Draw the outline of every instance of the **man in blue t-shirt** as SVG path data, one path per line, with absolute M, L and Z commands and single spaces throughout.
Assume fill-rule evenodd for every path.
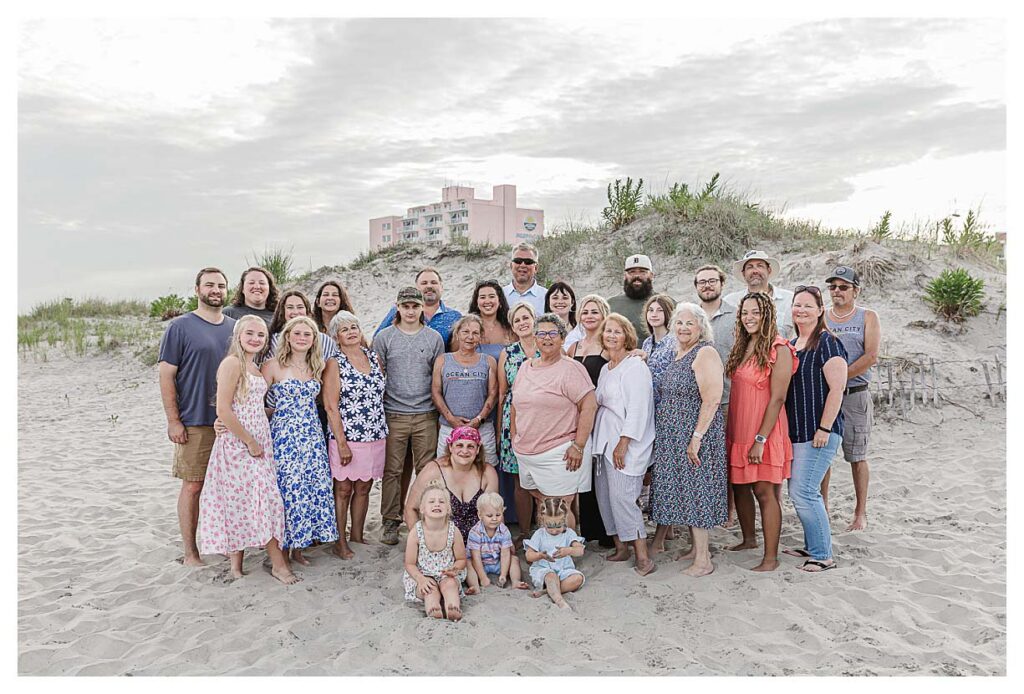
M 425 267 L 418 272 L 415 279 L 415 286 L 423 295 L 423 315 L 427 326 L 438 332 L 441 336 L 446 346 L 448 345 L 452 326 L 463 315 L 458 311 L 446 306 L 441 299 L 443 291 L 442 279 L 439 272 L 434 267 Z M 374 336 L 395 323 L 397 308 L 393 305 L 376 330 Z
M 182 480 L 177 509 L 184 550 L 183 563 L 187 566 L 202 566 L 196 540 L 200 496 L 215 435 L 213 425 L 216 418 L 216 372 L 230 345 L 235 319 L 223 315 L 222 309 L 227 295 L 227 277 L 221 270 L 209 266 L 197 273 L 195 290 L 198 300 L 198 309 L 172 320 L 161 339 L 159 354 L 159 378 L 161 395 L 168 426 L 168 437 L 175 445 L 172 474 Z

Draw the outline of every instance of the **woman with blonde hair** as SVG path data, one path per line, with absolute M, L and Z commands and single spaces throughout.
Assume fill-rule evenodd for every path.
M 281 548 L 291 549 L 291 558 L 300 564 L 309 565 L 301 550 L 316 542 L 329 543 L 338 539 L 331 475 L 325 438 L 316 409 L 316 400 L 325 378 L 338 380 L 337 363 L 333 358 L 325 365 L 319 342 L 320 333 L 315 322 L 308 316 L 297 316 L 286 323 L 282 331 L 278 355 L 264 363 L 261 370 L 269 385 L 268 407 L 273 409 L 270 424 L 277 469 L 278 484 L 284 501 L 286 520 L 286 537 Z

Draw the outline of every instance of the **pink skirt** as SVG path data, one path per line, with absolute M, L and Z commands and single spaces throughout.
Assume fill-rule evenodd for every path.
M 355 442 L 349 441 L 348 445 L 352 453 L 352 459 L 348 465 L 341 465 L 337 444 L 332 438 L 328 443 L 329 462 L 333 478 L 339 480 L 378 480 L 382 478 L 385 464 L 386 439 L 370 442 Z

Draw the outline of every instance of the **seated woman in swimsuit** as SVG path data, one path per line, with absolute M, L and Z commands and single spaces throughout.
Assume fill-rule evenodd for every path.
M 434 480 L 440 480 L 449 493 L 452 510 L 452 520 L 462 535 L 464 543 L 470 530 L 478 521 L 477 500 L 484 492 L 498 492 L 498 478 L 495 469 L 485 463 L 479 431 L 473 427 L 463 426 L 453 430 L 446 440 L 447 453 L 423 468 L 417 475 L 408 495 L 403 515 L 408 527 L 414 527 L 420 516 L 417 504 L 423 490 Z M 479 590 L 479 579 L 470 567 L 467 573 L 467 594 L 476 594 Z

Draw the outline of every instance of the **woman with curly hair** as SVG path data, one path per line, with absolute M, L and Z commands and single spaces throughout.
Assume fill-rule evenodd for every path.
M 771 571 L 778 567 L 778 547 L 781 530 L 781 506 L 779 499 L 782 482 L 790 477 L 793 449 L 789 436 L 785 401 L 791 379 L 799 364 L 794 347 L 778 334 L 774 303 L 766 293 L 750 292 L 742 298 L 737 316 L 736 339 L 726 364 L 726 373 L 732 380 L 726 435 L 730 482 L 733 487 L 738 517 L 743 536 L 742 541 L 729 550 L 756 549 L 754 497 L 760 506 L 765 546 L 763 560 L 753 571 Z
M 270 326 L 278 301 L 278 291 L 273 274 L 265 268 L 258 266 L 254 266 L 246 269 L 242 274 L 238 285 L 235 290 L 232 304 L 224 309 L 223 314 L 237 320 L 245 315 L 258 315 Z

